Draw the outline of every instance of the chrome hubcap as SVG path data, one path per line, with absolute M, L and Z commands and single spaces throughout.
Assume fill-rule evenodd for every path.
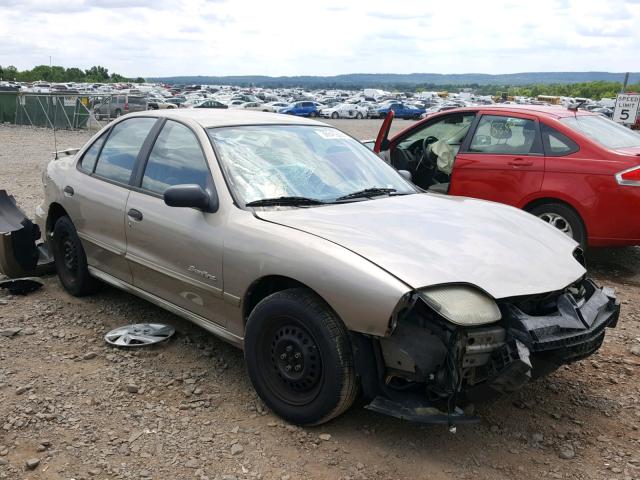
M 569 223 L 565 218 L 560 215 L 556 213 L 543 213 L 537 216 L 544 221 L 555 227 L 573 239 L 573 231 Z

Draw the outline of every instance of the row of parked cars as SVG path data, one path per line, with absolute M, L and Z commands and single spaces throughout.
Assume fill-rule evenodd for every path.
M 150 99 L 145 96 L 133 94 L 122 94 L 104 97 L 94 103 L 93 111 L 96 118 L 100 119 L 105 117 L 116 118 L 127 113 L 148 110 L 186 108 L 238 109 L 277 113 L 306 117 L 320 117 L 336 119 L 341 118 L 361 119 L 368 118 L 383 118 L 392 110 L 396 118 L 419 119 L 425 114 L 426 109 L 398 101 L 388 101 L 378 105 L 369 102 L 353 103 L 336 103 L 330 106 L 315 101 L 301 101 L 290 103 L 283 102 L 235 101 L 228 104 L 212 99 L 207 99 L 191 104 L 184 102 L 173 102 L 169 99 L 160 100 L 156 99 Z

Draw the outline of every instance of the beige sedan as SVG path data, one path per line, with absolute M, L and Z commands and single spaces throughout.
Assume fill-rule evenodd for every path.
M 44 175 L 45 200 L 37 210 L 37 221 L 54 256 L 61 283 L 74 296 L 88 295 L 104 282 L 134 294 L 190 320 L 244 350 L 248 372 L 256 391 L 270 408 L 290 422 L 307 425 L 323 423 L 348 409 L 360 391 L 368 409 L 421 422 L 466 422 L 459 406 L 479 391 L 505 392 L 516 390 L 536 376 L 593 353 L 601 345 L 606 326 L 614 326 L 620 309 L 614 296 L 585 278 L 579 248 L 570 238 L 531 215 L 507 206 L 476 200 L 422 192 L 359 142 L 329 125 L 296 117 L 242 110 L 191 110 L 156 111 L 130 115 L 109 124 L 75 154 L 50 162 Z

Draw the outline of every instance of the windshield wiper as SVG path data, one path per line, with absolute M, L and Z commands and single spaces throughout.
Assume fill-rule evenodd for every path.
M 312 205 L 321 205 L 326 203 L 318 199 L 296 196 L 282 196 L 280 197 L 268 198 L 252 201 L 246 204 L 247 207 L 270 206 L 289 206 Z
M 371 187 L 342 196 L 337 198 L 336 200 L 344 200 L 358 198 L 366 198 L 375 196 L 380 195 L 390 194 L 396 192 L 396 189 L 392 188 Z

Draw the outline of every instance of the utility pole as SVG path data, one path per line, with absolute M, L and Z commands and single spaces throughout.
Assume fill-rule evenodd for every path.
M 629 76 L 629 72 L 626 72 L 625 75 L 623 84 L 622 89 L 620 93 L 624 93 L 626 90 L 628 82 Z

